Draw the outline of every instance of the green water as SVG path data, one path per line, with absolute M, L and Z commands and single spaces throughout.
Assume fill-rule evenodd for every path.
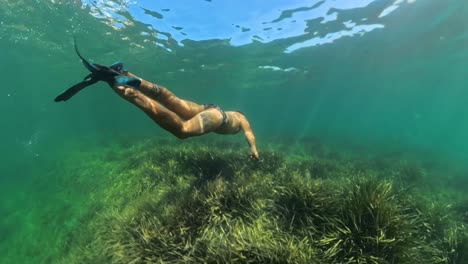
M 128 145 L 139 144 L 141 140 L 169 136 L 138 109 L 124 101 L 104 84 L 100 83 L 84 90 L 65 103 L 54 103 L 53 99 L 66 88 L 81 80 L 87 73 L 73 50 L 73 36 L 77 38 L 83 55 L 96 63 L 108 64 L 123 61 L 127 69 L 146 79 L 166 86 L 180 96 L 201 103 L 215 103 L 227 110 L 240 110 L 246 114 L 256 134 L 260 154 L 279 138 L 299 146 L 303 140 L 317 140 L 329 146 L 354 150 L 362 154 L 385 152 L 410 153 L 422 162 L 441 164 L 445 167 L 456 168 L 457 176 L 466 179 L 465 161 L 468 157 L 468 106 L 467 60 L 468 56 L 468 4 L 461 0 L 371 1 L 254 1 L 249 9 L 246 3 L 229 0 L 160 2 L 142 1 L 66 1 L 0 0 L 0 75 L 3 86 L 0 93 L 0 109 L 2 113 L 0 180 L 3 203 L 0 212 L 7 217 L 0 229 L 0 237 L 6 238 L 1 246 L 6 263 L 42 263 L 61 262 L 56 258 L 34 257 L 42 254 L 34 241 L 46 241 L 63 231 L 60 226 L 73 230 L 80 227 L 69 219 L 53 218 L 45 229 L 35 220 L 42 214 L 60 214 L 73 209 L 52 205 L 55 200 L 68 199 L 64 204 L 72 204 L 76 190 L 72 183 L 64 191 L 60 173 L 80 170 L 62 166 L 82 162 L 77 153 L 92 153 L 96 149 L 124 140 Z M 379 25 L 374 30 L 365 30 L 321 44 L 311 45 L 295 50 L 296 45 L 315 39 L 329 40 L 338 32 L 345 35 L 358 25 Z M 19 242 L 12 243 L 21 257 L 16 261 L 7 241 L 30 240 L 18 249 Z M 54 244 L 49 255 L 67 254 Z M 392 6 L 399 7 L 386 16 L 381 12 Z M 247 145 L 243 145 L 237 149 L 248 157 Z

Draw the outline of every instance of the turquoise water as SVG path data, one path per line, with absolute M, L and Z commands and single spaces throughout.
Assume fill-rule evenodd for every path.
M 13 158 L 17 153 L 25 150 L 21 143 L 34 141 L 26 151 L 80 135 L 105 133 L 109 131 L 127 133 L 141 132 L 156 133 L 160 131 L 135 109 L 123 102 L 102 84 L 89 88 L 65 104 L 54 104 L 50 101 L 62 90 L 80 80 L 86 73 L 72 49 L 72 37 L 76 36 L 86 57 L 98 63 L 110 64 L 122 60 L 128 69 L 152 81 L 166 85 L 182 97 L 199 102 L 215 102 L 227 109 L 240 109 L 248 114 L 259 136 L 286 134 L 296 137 L 312 135 L 370 143 L 409 145 L 459 157 L 466 157 L 468 142 L 464 139 L 468 129 L 463 120 L 467 92 L 464 81 L 467 33 L 464 27 L 466 7 L 461 1 L 404 1 L 398 4 L 382 1 L 356 1 L 355 5 L 347 1 L 275 2 L 269 7 L 257 1 L 253 7 L 222 1 L 166 4 L 134 3 L 130 1 L 110 2 L 83 3 L 79 1 L 71 3 L 23 1 L 3 1 L 1 17 L 2 74 L 6 88 L 2 95 L 5 128 L 2 132 L 9 155 Z M 382 11 L 393 6 L 398 8 L 383 17 Z
M 286 137 L 293 141 L 315 138 L 332 145 L 360 146 L 371 151 L 397 151 L 418 153 L 421 157 L 463 166 L 468 156 L 468 126 L 465 118 L 468 114 L 468 84 L 466 80 L 468 52 L 468 5 L 462 0 L 434 1 L 422 0 L 374 1 L 370 0 L 268 1 L 199 0 L 195 1 L 94 1 L 82 0 L 66 1 L 0 0 L 0 70 L 3 87 L 0 93 L 0 109 L 2 113 L 0 181 L 8 206 L 0 210 L 12 210 L 14 202 L 25 200 L 37 179 L 54 182 L 53 171 L 62 158 L 68 157 L 63 144 L 77 144 L 84 151 L 115 138 L 148 138 L 168 135 L 135 107 L 122 100 L 103 83 L 89 87 L 65 103 L 54 103 L 53 99 L 66 88 L 81 80 L 87 73 L 73 49 L 73 36 L 77 38 L 82 54 L 94 62 L 108 65 L 118 61 L 124 62 L 127 69 L 146 79 L 166 86 L 180 96 L 201 103 L 216 103 L 228 110 L 241 110 L 248 117 L 256 134 L 260 155 L 273 138 Z

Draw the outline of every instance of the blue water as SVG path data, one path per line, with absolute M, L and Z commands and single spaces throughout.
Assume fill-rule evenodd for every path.
M 461 1 L 398 1 L 394 3 L 382 1 L 330 1 L 293 2 L 275 1 L 267 6 L 259 1 L 244 5 L 231 1 L 198 1 L 190 4 L 179 2 L 158 4 L 147 1 L 114 3 L 109 1 L 62 3 L 47 2 L 9 1 L 1 9 L 2 77 L 6 86 L 2 95 L 5 128 L 2 133 L 10 157 L 27 148 L 38 148 L 61 138 L 74 138 L 78 135 L 104 133 L 109 130 L 130 133 L 137 131 L 160 132 L 138 110 L 122 102 L 102 85 L 87 89 L 65 104 L 53 104 L 51 100 L 61 91 L 87 74 L 72 50 L 72 36 L 77 37 L 84 55 L 98 63 L 125 62 L 127 68 L 149 80 L 168 86 L 181 96 L 199 102 L 215 102 L 227 109 L 241 109 L 249 115 L 259 136 L 286 134 L 296 137 L 312 135 L 370 143 L 409 145 L 464 158 L 467 152 L 466 128 L 464 121 L 466 92 L 464 78 L 466 52 L 465 7 Z

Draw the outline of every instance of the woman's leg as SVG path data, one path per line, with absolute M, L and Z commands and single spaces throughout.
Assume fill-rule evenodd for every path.
M 139 88 L 140 91 L 149 97 L 160 102 L 170 110 L 187 120 L 193 117 L 205 109 L 204 105 L 200 105 L 190 101 L 181 99 L 174 95 L 171 91 L 164 87 L 147 81 L 138 77 L 131 73 L 127 73 L 128 77 L 133 77 L 141 79 L 141 84 Z
M 151 119 L 164 129 L 168 131 L 177 137 L 182 139 L 183 129 L 183 122 L 178 115 L 172 112 L 157 102 L 149 98 L 140 92 L 132 88 L 127 88 L 129 87 L 114 85 L 116 86 L 112 86 L 113 90 L 120 96 L 136 106 L 146 113 Z
M 189 120 L 184 122 L 180 119 L 178 115 L 164 107 L 156 101 L 146 96 L 142 93 L 132 88 L 128 88 L 124 86 L 116 85 L 112 87 L 114 91 L 126 100 L 138 107 L 147 114 L 150 118 L 164 129 L 181 139 L 202 135 L 215 130 L 222 124 L 222 115 L 217 109 L 210 109 L 199 113 Z

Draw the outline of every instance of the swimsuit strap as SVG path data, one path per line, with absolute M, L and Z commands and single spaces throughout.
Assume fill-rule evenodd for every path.
M 205 104 L 203 105 L 205 110 L 208 109 L 214 108 L 218 110 L 222 115 L 222 122 L 220 126 L 218 127 L 220 128 L 224 127 L 227 123 L 227 115 L 218 105 L 214 104 Z

